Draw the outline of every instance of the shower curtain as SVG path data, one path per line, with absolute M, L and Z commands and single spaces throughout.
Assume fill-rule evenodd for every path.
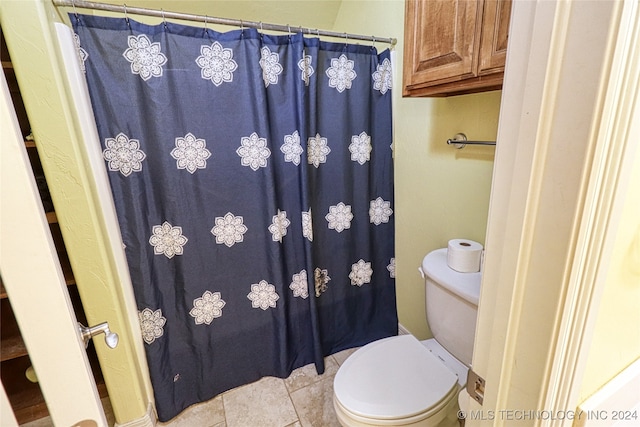
M 167 421 L 192 404 L 209 399 L 222 392 L 266 376 L 287 377 L 294 369 L 313 362 L 322 374 L 324 356 L 397 333 L 395 283 L 391 101 L 391 67 L 388 49 L 380 54 L 371 46 L 327 42 L 298 33 L 274 37 L 249 28 L 222 33 L 210 29 L 164 22 L 153 27 L 126 18 L 122 19 L 71 14 L 79 58 L 85 73 L 134 290 L 159 420 Z

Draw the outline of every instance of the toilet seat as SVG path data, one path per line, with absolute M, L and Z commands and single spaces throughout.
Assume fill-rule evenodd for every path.
M 362 421 L 369 420 L 379 420 L 381 425 L 393 425 L 393 420 L 403 420 L 402 424 L 429 417 L 444 408 L 455 397 L 458 390 L 457 383 L 457 376 L 412 335 L 402 335 L 383 339 L 368 344 L 351 355 L 340 368 L 334 379 L 334 399 L 336 404 L 351 417 Z

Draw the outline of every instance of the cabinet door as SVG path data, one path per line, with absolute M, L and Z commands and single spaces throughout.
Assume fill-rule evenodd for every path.
M 480 58 L 478 74 L 483 75 L 504 71 L 506 56 L 511 8 L 511 0 L 485 0 L 484 5 L 482 31 L 480 45 Z
M 413 86 L 426 86 L 445 83 L 475 76 L 478 60 L 474 47 L 479 29 L 479 15 L 482 11 L 476 0 L 408 0 L 406 5 L 405 20 L 404 84 L 405 88 Z

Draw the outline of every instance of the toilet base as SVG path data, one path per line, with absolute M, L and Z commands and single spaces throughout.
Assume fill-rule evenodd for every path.
M 404 419 L 393 419 L 389 420 L 365 418 L 351 413 L 338 402 L 335 394 L 333 397 L 333 404 L 336 415 L 339 422 L 343 427 L 365 427 L 388 426 L 427 427 L 461 427 L 457 415 L 459 408 L 457 397 L 459 389 L 455 387 L 450 394 L 444 399 L 440 406 L 433 409 L 429 413 L 422 415 L 422 414 Z

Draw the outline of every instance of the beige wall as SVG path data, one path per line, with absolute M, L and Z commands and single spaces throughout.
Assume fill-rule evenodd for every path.
M 401 98 L 401 92 L 404 27 L 404 0 L 381 1 L 343 0 L 333 30 L 398 38 L 394 73 L 395 161 L 396 281 L 399 316 L 400 323 L 421 339 L 431 337 L 425 318 L 424 285 L 418 270 L 423 257 L 431 250 L 446 246 L 450 238 L 468 238 L 484 243 L 495 148 L 491 147 L 467 147 L 459 151 L 445 142 L 459 132 L 465 133 L 469 139 L 492 140 L 496 138 L 501 91 L 444 98 Z M 378 43 L 377 48 L 382 51 L 386 46 Z

